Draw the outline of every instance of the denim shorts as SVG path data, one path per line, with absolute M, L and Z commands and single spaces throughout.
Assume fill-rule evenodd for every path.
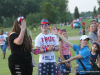
M 6 51 L 7 45 L 0 45 L 2 52 L 5 53 Z
M 67 68 L 67 65 L 66 67 L 65 63 L 61 64 L 60 64 L 57 66 L 60 71 L 61 74 L 66 74 L 71 73 L 71 68 Z M 63 55 L 65 59 L 66 60 L 70 58 L 70 55 Z M 61 61 L 62 61 L 60 57 L 58 58 L 58 62 Z

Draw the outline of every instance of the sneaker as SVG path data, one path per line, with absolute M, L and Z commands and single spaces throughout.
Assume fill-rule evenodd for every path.
M 2 58 L 5 59 L 5 57 Z

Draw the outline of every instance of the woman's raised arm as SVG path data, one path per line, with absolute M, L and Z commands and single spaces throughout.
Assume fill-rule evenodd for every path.
M 64 42 L 65 40 L 65 44 L 66 43 L 72 48 L 73 48 L 73 44 L 65 37 L 63 36 L 55 29 L 56 30 L 52 30 L 52 33 L 59 36 Z

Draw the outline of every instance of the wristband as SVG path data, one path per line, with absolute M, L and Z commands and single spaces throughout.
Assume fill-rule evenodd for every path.
M 56 50 L 56 47 L 54 47 L 54 50 Z
M 45 48 L 44 50 L 43 48 L 44 52 L 46 52 Z
M 34 52 L 34 54 L 38 54 L 41 53 L 40 50 L 41 49 L 35 49 Z
M 45 48 L 46 52 L 48 52 L 47 48 Z

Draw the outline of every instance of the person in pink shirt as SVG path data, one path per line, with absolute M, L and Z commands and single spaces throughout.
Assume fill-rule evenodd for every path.
M 58 51 L 59 55 L 58 62 L 61 61 L 63 61 L 69 59 L 71 57 L 70 46 L 64 42 L 60 37 L 59 39 L 59 53 Z M 69 75 L 69 74 L 71 70 L 71 62 L 66 63 L 60 64 L 59 63 L 58 68 L 60 71 L 61 75 Z M 66 29 L 62 29 L 61 31 L 60 29 L 60 34 L 65 37 L 68 38 L 67 35 Z

